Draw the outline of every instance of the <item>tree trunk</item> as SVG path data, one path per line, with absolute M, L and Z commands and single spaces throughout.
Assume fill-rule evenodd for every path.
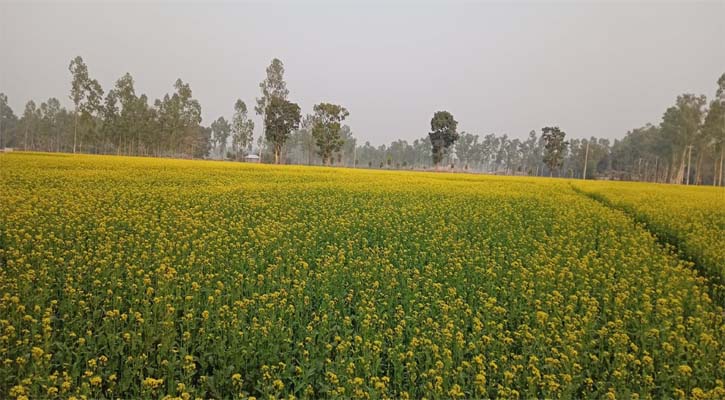
M 682 184 L 684 179 L 685 166 L 685 162 L 687 153 L 687 150 L 688 146 L 684 146 L 681 158 L 680 159 L 679 167 L 674 171 L 675 173 L 674 180 L 673 178 L 673 183 Z
M 702 179 L 701 169 L 702 165 L 702 151 L 699 151 L 697 155 L 697 161 L 695 164 L 695 185 L 698 185 L 703 182 L 699 181 Z
M 582 179 L 586 180 L 587 167 L 588 159 L 589 143 L 590 145 L 589 141 L 587 141 L 587 145 L 586 147 L 584 163 Z
M 691 153 L 692 147 L 690 146 L 688 146 L 688 153 L 687 170 L 686 181 L 686 185 L 689 185 L 690 183 L 690 175 L 691 157 Z
M 78 115 L 77 109 L 74 114 L 74 130 L 73 149 L 73 154 L 77 153 L 76 152 L 77 131 L 78 119 Z
M 717 179 L 719 185 L 722 186 L 722 175 L 723 161 L 723 157 L 725 157 L 725 143 L 723 143 L 720 147 L 720 174 Z
M 659 181 L 659 172 L 658 157 L 656 157 L 655 169 L 654 178 L 655 183 L 658 183 Z
M 717 186 L 717 156 L 715 155 L 713 155 L 712 162 L 712 186 Z

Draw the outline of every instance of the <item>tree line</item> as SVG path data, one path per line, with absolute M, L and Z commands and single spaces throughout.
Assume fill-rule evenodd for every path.
M 0 93 L 0 149 L 8 147 L 21 150 L 165 157 L 206 158 L 242 161 L 252 153 L 263 162 L 396 169 L 444 169 L 501 174 L 632 180 L 671 183 L 722 185 L 725 153 L 725 73 L 717 80 L 716 96 L 709 104 L 704 95 L 682 94 L 664 113 L 660 122 L 631 130 L 621 139 L 588 138 L 566 140 L 566 133 L 556 126 L 533 130 L 523 139 L 492 133 L 484 135 L 457 131 L 457 122 L 449 111 L 436 111 L 431 120 L 431 132 L 415 141 L 396 140 L 387 145 L 359 144 L 345 121 L 350 114 L 344 106 L 323 102 L 314 105 L 311 113 L 303 115 L 299 105 L 291 101 L 284 77 L 284 64 L 278 59 L 272 60 L 260 85 L 260 96 L 255 99 L 254 112 L 262 118 L 262 134 L 254 141 L 254 125 L 245 102 L 238 98 L 233 105 L 231 121 L 221 116 L 206 126 L 202 125 L 201 107 L 189 84 L 177 78 L 171 92 L 151 102 L 145 94 L 137 94 L 133 77 L 128 73 L 119 78 L 107 93 L 93 77 L 80 56 L 69 63 L 72 109 L 68 110 L 54 97 L 40 103 L 30 100 L 19 117 L 12 111 L 5 94 Z

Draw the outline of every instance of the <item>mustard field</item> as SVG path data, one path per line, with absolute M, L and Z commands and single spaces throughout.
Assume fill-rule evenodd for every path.
M 725 399 L 725 332 L 723 305 L 714 294 L 715 278 L 725 270 L 725 202 L 724 189 L 435 173 L 382 171 L 117 157 L 11 153 L 0 156 L 0 399 L 143 398 L 397 398 L 664 398 Z M 662 239 L 678 240 L 676 249 L 662 245 Z
M 594 182 L 581 183 L 577 182 L 575 186 L 594 197 L 625 211 L 644 224 L 658 236 L 675 245 L 681 250 L 682 256 L 691 260 L 703 268 L 704 272 L 721 285 L 725 282 L 725 189 L 718 187 L 688 186 L 690 187 L 658 185 L 636 183 Z

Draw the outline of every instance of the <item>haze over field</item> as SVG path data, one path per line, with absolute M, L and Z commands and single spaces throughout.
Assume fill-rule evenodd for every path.
M 205 126 L 221 115 L 231 118 L 235 98 L 253 104 L 270 59 L 277 57 L 284 61 L 290 97 L 308 113 L 321 100 L 345 105 L 350 111 L 349 123 L 359 141 L 383 144 L 399 138 L 411 140 L 427 135 L 431 113 L 439 109 L 449 109 L 461 123 L 458 129 L 481 134 L 493 132 L 523 138 L 532 130 L 551 124 L 561 125 L 571 137 L 621 138 L 627 130 L 658 120 L 679 94 L 689 92 L 713 97 L 714 84 L 725 66 L 723 46 L 725 2 L 690 4 L 498 4 L 482 3 L 386 4 L 317 2 L 309 5 L 286 2 L 214 5 L 36 4 L 3 1 L 0 6 L 0 85 L 14 110 L 22 110 L 25 100 L 58 97 L 68 108 L 70 83 L 69 60 L 80 53 L 88 63 L 90 72 L 106 89 L 128 70 L 135 78 L 137 90 L 155 100 L 171 90 L 177 77 L 190 84 L 201 104 Z M 256 114 L 256 137 L 261 133 L 261 119 Z

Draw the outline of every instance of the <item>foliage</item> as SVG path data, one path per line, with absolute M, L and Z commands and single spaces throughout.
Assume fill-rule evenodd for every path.
M 281 151 L 282 147 L 288 139 L 291 132 L 299 127 L 301 115 L 299 105 L 277 97 L 273 97 L 266 108 L 265 117 L 265 138 L 273 147 L 275 163 L 279 163 Z
M 188 83 L 184 83 L 181 79 L 177 79 L 174 85 L 176 92 L 171 95 L 166 94 L 162 100 L 156 100 L 155 105 L 158 110 L 159 131 L 167 138 L 169 149 L 176 154 L 183 153 L 186 149 L 190 149 L 193 153 L 193 148 L 199 144 L 196 139 L 196 135 L 199 130 L 199 126 L 201 122 L 201 107 L 198 101 L 192 97 L 192 91 Z
M 438 165 L 442 160 L 445 153 L 452 144 L 455 143 L 459 136 L 456 130 L 457 126 L 457 122 L 449 112 L 445 111 L 437 111 L 431 120 L 431 132 L 428 134 L 432 145 L 432 157 L 434 165 Z
M 544 162 L 548 167 L 550 171 L 558 170 L 563 164 L 564 156 L 565 156 L 568 144 L 564 139 L 566 134 L 557 127 L 544 127 L 542 130 L 542 139 L 544 142 L 545 153 L 543 159 Z
M 678 97 L 675 105 L 667 109 L 663 116 L 661 127 L 662 134 L 667 140 L 670 145 L 670 154 L 673 164 L 678 167 L 672 169 L 669 180 L 674 183 L 682 183 L 685 178 L 689 184 L 689 174 L 685 174 L 685 169 L 686 161 L 688 157 L 687 153 L 690 147 L 701 139 L 700 133 L 700 129 L 705 113 L 706 100 L 705 96 L 698 96 L 691 94 L 684 94 Z
M 253 137 L 254 123 L 247 115 L 247 108 L 245 103 L 240 99 L 238 99 L 235 104 L 234 109 L 235 110 L 232 123 L 233 143 L 234 152 L 237 158 L 244 158 L 246 151 L 250 150 L 253 142 Z
M 340 151 L 344 143 L 344 139 L 340 136 L 341 130 L 341 123 L 349 114 L 348 110 L 339 105 L 327 103 L 318 103 L 313 108 L 314 113 L 313 117 L 312 133 L 318 148 L 318 154 L 321 156 L 323 165 L 333 162 L 332 157 L 333 153 Z
M 8 97 L 4 93 L 0 92 L 0 149 L 3 149 L 12 137 L 11 134 L 14 134 L 18 124 L 18 119 L 12 109 L 8 104 Z
M 75 153 L 77 141 L 81 139 L 81 149 L 84 138 L 90 140 L 94 139 L 92 135 L 94 131 L 92 127 L 87 128 L 94 123 L 93 116 L 102 110 L 102 105 L 103 91 L 97 80 L 90 78 L 87 67 L 81 57 L 78 56 L 71 61 L 69 67 L 72 77 L 70 97 L 75 106 L 75 120 L 73 142 L 73 153 Z M 80 139 L 78 136 L 78 117 L 82 123 L 81 127 L 86 127 L 86 129 L 81 129 Z
M 267 77 L 259 85 L 263 97 L 257 98 L 257 104 L 255 108 L 256 113 L 260 115 L 265 116 L 269 106 L 273 98 L 284 100 L 286 100 L 289 93 L 284 80 L 284 74 L 285 70 L 282 61 L 276 58 L 274 58 L 266 70 Z
M 226 154 L 226 148 L 228 141 L 230 135 L 232 130 L 232 125 L 222 116 L 217 119 L 216 121 L 211 124 L 212 136 L 212 140 L 213 144 L 219 148 L 219 154 L 222 159 Z

